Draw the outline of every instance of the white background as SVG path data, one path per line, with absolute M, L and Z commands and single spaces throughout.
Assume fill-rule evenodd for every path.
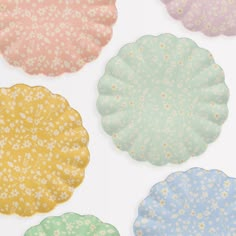
M 90 141 L 89 146 L 91 154 L 91 160 L 86 172 L 86 177 L 82 185 L 76 189 L 71 199 L 67 202 L 56 207 L 52 212 L 45 214 L 38 214 L 29 218 L 22 218 L 14 215 L 10 216 L 0 215 L 0 236 L 23 236 L 25 231 L 30 227 L 37 224 L 47 216 L 59 215 L 68 212 L 76 212 L 80 214 L 91 214 L 95 215 L 105 222 L 112 223 L 120 232 L 121 236 L 133 235 L 132 227 L 137 214 L 138 206 L 142 199 L 146 197 L 151 187 L 156 183 L 165 179 L 170 173 L 181 170 L 186 170 L 192 167 L 202 167 L 208 169 L 221 169 L 228 175 L 236 177 L 236 150 L 235 146 L 236 134 L 236 52 L 236 37 L 221 37 L 210 38 L 200 33 L 191 32 L 184 28 L 181 23 L 176 21 L 169 16 L 163 4 L 158 0 L 117 0 L 118 20 L 114 27 L 114 34 L 110 43 L 105 47 L 97 60 L 87 65 L 79 72 L 72 74 L 65 74 L 56 78 L 48 78 L 44 76 L 31 76 L 25 73 L 21 69 L 15 68 L 7 64 L 4 59 L 0 58 L 0 87 L 8 87 L 18 83 L 24 83 L 30 85 L 43 85 L 55 93 L 63 95 L 70 103 L 72 107 L 79 111 L 83 119 L 84 124 L 90 135 Z M 198 45 L 211 51 L 216 61 L 225 71 L 227 85 L 229 86 L 231 95 L 229 105 L 230 114 L 217 141 L 210 145 L 205 153 L 199 157 L 192 158 L 182 165 L 170 165 L 162 167 L 157 167 L 132 160 L 126 153 L 116 149 L 111 139 L 102 129 L 99 115 L 96 109 L 97 85 L 99 78 L 103 75 L 105 66 L 109 59 L 117 54 L 119 49 L 125 44 L 133 41 L 146 34 L 158 35 L 162 33 L 171 33 L 181 37 L 188 37 L 194 40 Z

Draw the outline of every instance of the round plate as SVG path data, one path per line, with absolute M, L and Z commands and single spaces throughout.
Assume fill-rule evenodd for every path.
M 216 36 L 221 34 L 230 36 L 232 35 L 236 35 L 236 0 L 216 0 L 183 0 L 161 0 L 165 4 L 170 15 L 176 19 L 181 21 L 187 29 L 194 31 L 200 31 L 209 36 Z
M 127 45 L 122 48 L 116 57 L 110 60 L 106 68 L 105 73 L 98 84 L 99 95 L 97 103 L 98 109 L 102 116 L 102 123 L 106 132 L 113 137 L 114 142 L 118 148 L 128 152 L 135 159 L 142 161 L 148 161 L 156 165 L 163 165 L 169 162 L 174 163 L 181 163 L 193 156 L 198 155 L 205 151 L 207 145 L 215 140 L 220 133 L 221 126 L 226 119 L 228 113 L 227 104 L 229 93 L 224 81 L 224 74 L 222 70 L 215 62 L 211 54 L 206 50 L 198 47 L 192 40 L 184 38 L 179 39 L 169 33 L 158 36 L 144 36 L 136 42 Z
M 75 213 L 67 213 L 63 215 L 56 217 L 49 217 L 44 220 L 38 225 L 31 228 L 26 232 L 24 236 L 67 236 L 71 235 L 80 236 L 118 236 L 120 235 L 116 229 L 112 225 L 104 223 L 94 216 L 82 216 Z
M 149 195 L 141 204 L 139 208 L 139 215 L 134 225 L 134 232 L 136 236 L 152 236 L 156 235 L 163 236 L 172 236 L 176 235 L 181 236 L 191 235 L 208 236 L 212 235 L 216 236 L 221 235 L 236 235 L 236 179 L 227 177 L 223 172 L 216 170 L 212 170 L 208 171 L 200 168 L 194 168 L 184 172 L 178 172 L 171 175 L 164 181 L 157 184 L 153 187 Z
M 117 15 L 116 11 L 115 0 L 72 0 L 68 1 L 54 0 L 26 1 L 28 0 L 16 1 L 2 0 L 0 4 L 0 51 L 10 64 L 21 67 L 27 72 L 31 74 L 43 74 L 51 76 L 56 76 L 66 72 L 73 72 L 77 71 L 87 63 L 98 57 L 102 47 L 108 43 L 112 35 L 112 26 L 116 20 Z
M 6 214 L 11 214 L 15 213 L 22 216 L 30 216 L 37 212 L 47 212 L 53 209 L 56 204 L 63 202 L 69 199 L 73 193 L 74 188 L 80 185 L 84 177 L 84 172 L 89 160 L 89 152 L 87 148 L 88 138 L 87 132 L 82 125 L 81 117 L 78 112 L 71 108 L 66 100 L 61 96 L 50 93 L 46 88 L 40 87 L 30 87 L 26 85 L 16 85 L 10 88 L 4 88 L 0 89 L 0 188 L 0 212 Z

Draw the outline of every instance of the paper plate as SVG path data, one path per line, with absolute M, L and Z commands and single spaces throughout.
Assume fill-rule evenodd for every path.
M 224 173 L 217 170 L 213 170 L 207 171 L 200 168 L 194 168 L 186 172 L 178 172 L 171 175 L 164 181 L 155 185 L 152 189 L 149 196 L 142 202 L 139 208 L 139 215 L 134 225 L 134 232 L 136 236 L 184 236 L 188 235 L 203 236 L 208 236 L 212 235 L 216 236 L 225 235 L 236 236 L 236 179 L 227 177 Z
M 87 132 L 84 128 L 79 113 L 71 108 L 66 100 L 61 96 L 50 93 L 46 88 L 40 87 L 30 87 L 26 85 L 16 85 L 10 88 L 4 88 L 0 89 L 0 192 L 0 213 L 9 214 L 15 213 L 22 216 L 30 216 L 37 212 L 47 212 L 53 209 L 57 203 L 63 202 L 69 199 L 73 193 L 73 189 L 80 185 L 84 177 L 85 168 L 89 160 L 89 152 L 87 148 L 88 138 Z
M 216 36 L 221 34 L 230 36 L 232 35 L 236 35 L 236 0 L 196 0 L 160 0 L 165 4 L 170 15 L 176 19 L 182 21 L 185 27 L 193 31 L 200 31 L 209 36 Z
M 64 1 L 58 0 L 50 0 L 30 1 L 26 0 L 16 1 L 2 0 L 0 4 L 0 51 L 10 64 L 21 67 L 27 72 L 31 74 L 43 74 L 51 76 L 56 76 L 66 72 L 73 72 L 77 71 L 87 63 L 95 59 L 99 54 L 102 47 L 107 44 L 112 35 L 112 26 L 116 20 L 117 15 L 116 11 L 115 0 L 68 0 Z
M 116 229 L 112 225 L 104 223 L 94 216 L 82 216 L 75 213 L 67 213 L 63 215 L 58 217 L 49 217 L 44 220 L 38 225 L 31 228 L 26 232 L 24 236 L 67 236 L 71 235 L 78 236 L 118 236 L 120 235 Z
M 198 47 L 192 40 L 184 38 L 180 39 L 170 34 L 165 34 L 158 36 L 144 36 L 136 42 L 124 46 L 118 54 L 108 64 L 104 75 L 98 84 L 99 96 L 97 103 L 98 109 L 102 116 L 102 123 L 105 130 L 113 139 L 117 147 L 128 152 L 135 160 L 148 161 L 156 165 L 162 165 L 168 163 L 180 163 L 193 156 L 199 155 L 207 148 L 207 144 L 213 142 L 220 133 L 221 127 L 228 114 L 227 104 L 228 98 L 228 90 L 225 84 L 223 71 L 214 61 L 211 54 L 207 51 Z

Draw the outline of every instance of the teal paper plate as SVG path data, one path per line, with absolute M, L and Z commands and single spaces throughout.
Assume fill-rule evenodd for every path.
M 38 225 L 31 228 L 26 232 L 24 236 L 121 236 L 118 232 L 112 225 L 103 223 L 99 219 L 94 216 L 82 216 L 78 214 L 74 213 L 67 213 L 61 216 L 49 217 L 44 220 Z
M 205 151 L 209 143 L 213 142 L 220 134 L 221 126 L 227 118 L 228 112 L 227 104 L 229 95 L 228 89 L 224 81 L 224 72 L 215 62 L 210 52 L 197 46 L 192 40 L 185 38 L 178 38 L 170 34 L 164 34 L 157 36 L 145 36 L 134 42 L 123 47 L 116 57 L 112 58 L 107 65 L 105 72 L 98 85 L 99 94 L 97 106 L 102 118 L 102 124 L 106 132 L 111 135 L 117 147 L 122 150 L 129 152 L 130 156 L 139 161 L 147 161 L 157 165 L 163 165 L 169 163 L 181 163 L 193 156 L 199 155 Z

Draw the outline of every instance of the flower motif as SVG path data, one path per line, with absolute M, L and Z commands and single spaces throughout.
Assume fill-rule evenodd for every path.
M 112 225 L 105 223 L 101 222 L 99 219 L 94 216 L 84 216 L 74 213 L 67 213 L 57 217 L 49 217 L 44 220 L 38 225 L 31 228 L 26 232 L 24 236 L 39 236 L 43 235 L 47 236 L 51 235 L 56 236 L 65 235 L 98 236 L 118 236 L 120 235 L 116 229 Z
M 207 236 L 214 235 L 236 235 L 236 207 L 236 179 L 228 177 L 222 172 L 215 170 L 208 171 L 200 168 L 194 168 L 184 172 L 177 172 L 169 176 L 166 180 L 155 185 L 152 189 L 149 195 L 141 204 L 139 208 L 139 214 L 134 225 L 134 232 L 136 236 L 152 236 L 156 235 L 163 236 L 169 236 L 180 235 L 178 236 L 195 235 Z M 169 189 L 167 195 L 163 194 L 163 188 Z M 203 193 L 207 193 L 209 197 L 205 198 Z M 225 181 L 231 184 L 225 187 Z M 164 207 L 161 203 L 164 198 L 165 203 Z M 173 195 L 177 195 L 178 197 L 174 199 Z M 213 204 L 220 206 L 218 207 L 213 207 Z
M 74 188 L 80 185 L 84 177 L 84 172 L 89 160 L 89 152 L 87 147 L 88 139 L 88 135 L 82 124 L 81 118 L 78 112 L 71 108 L 66 100 L 61 96 L 50 93 L 46 88 L 40 87 L 30 87 L 26 85 L 16 85 L 10 88 L 4 88 L 0 89 L 0 125 L 0 194 L 0 212 L 6 214 L 16 213 L 22 216 L 30 216 L 37 212 L 47 212 L 53 209 L 56 204 L 68 200 L 72 194 Z M 32 99 L 28 100 L 29 95 Z
M 31 74 L 43 74 L 51 76 L 56 76 L 66 72 L 73 72 L 77 71 L 87 63 L 97 58 L 101 50 L 109 41 L 112 35 L 112 26 L 115 22 L 117 17 L 116 8 L 115 4 L 116 0 L 85 0 L 81 1 L 75 0 L 66 0 L 28 1 L 24 0 L 20 1 L 16 1 L 2 0 L 0 4 L 0 52 L 7 60 L 11 64 L 15 66 L 21 67 L 27 72 Z
M 182 163 L 192 156 L 196 156 L 204 152 L 208 144 L 214 141 L 220 133 L 221 127 L 228 115 L 227 101 L 229 96 L 228 89 L 224 81 L 224 71 L 215 63 L 211 54 L 206 50 L 199 48 L 192 40 L 184 38 L 180 39 L 170 34 L 165 34 L 157 36 L 144 36 L 136 42 L 124 46 L 116 56 L 108 64 L 104 75 L 100 80 L 98 87 L 99 93 L 97 104 L 98 109 L 102 116 L 102 124 L 106 132 L 113 137 L 113 140 L 118 148 L 128 152 L 135 160 L 148 161 L 156 165 L 163 165 L 167 163 Z
M 185 27 L 193 31 L 200 31 L 209 36 L 216 36 L 221 34 L 230 36 L 232 35 L 236 35 L 236 20 L 235 22 L 236 14 L 236 0 L 217 0 L 219 1 L 211 0 L 161 0 L 165 4 L 170 15 L 176 19 L 182 21 Z

